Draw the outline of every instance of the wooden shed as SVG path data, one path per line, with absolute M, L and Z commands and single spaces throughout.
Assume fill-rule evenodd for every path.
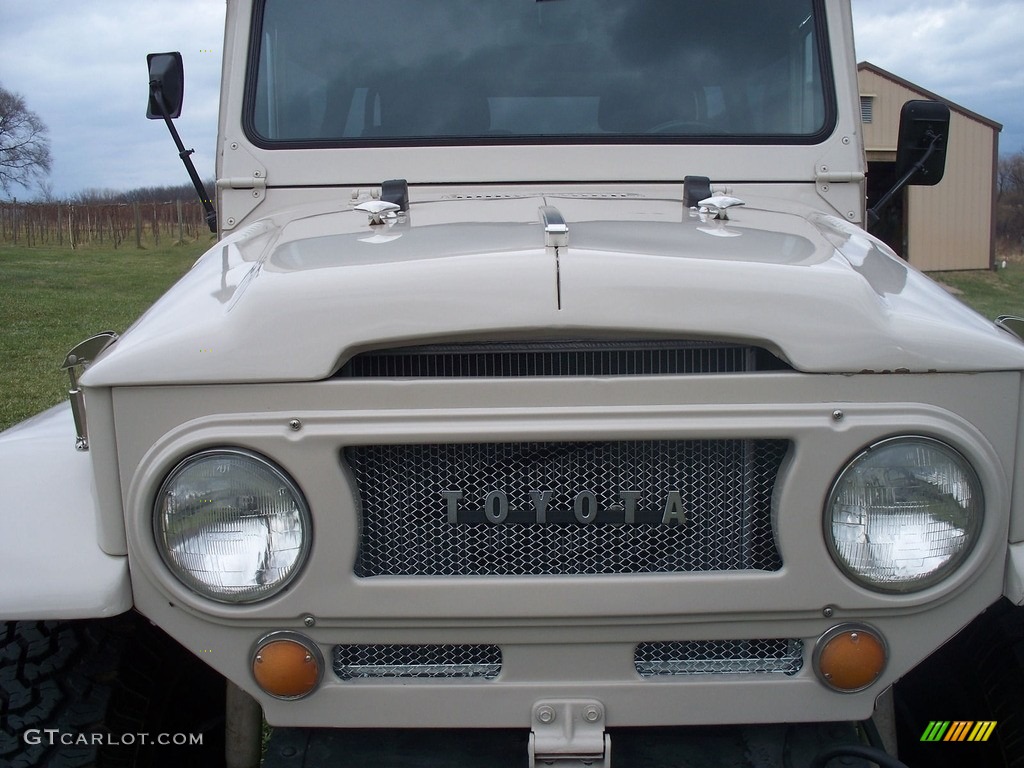
M 948 104 L 951 114 L 945 173 L 940 183 L 932 187 L 910 187 L 892 201 L 874 232 L 917 268 L 928 271 L 990 269 L 995 261 L 995 210 L 999 124 L 867 62 L 861 62 L 858 67 L 864 142 L 868 164 L 867 194 L 869 207 L 894 183 L 895 159 L 900 111 L 903 104 L 910 99 L 930 99 Z

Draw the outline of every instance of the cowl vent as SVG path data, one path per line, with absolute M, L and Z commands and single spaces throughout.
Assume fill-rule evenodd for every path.
M 503 378 L 526 377 L 638 376 L 747 373 L 759 371 L 792 370 L 786 363 L 762 348 L 716 342 L 692 341 L 554 341 L 550 342 L 492 342 L 430 345 L 369 351 L 353 357 L 336 374 L 343 378 Z

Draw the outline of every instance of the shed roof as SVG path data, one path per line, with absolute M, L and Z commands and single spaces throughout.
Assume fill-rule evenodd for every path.
M 997 132 L 1001 132 L 1003 125 L 972 111 L 924 88 L 866 61 L 858 62 L 858 71 L 868 71 L 897 84 L 920 95 L 924 98 L 944 103 L 952 110 L 989 127 Z

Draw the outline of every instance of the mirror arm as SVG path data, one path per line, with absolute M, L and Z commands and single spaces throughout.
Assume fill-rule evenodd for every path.
M 917 163 L 887 192 L 880 198 L 872 208 L 867 211 L 867 222 L 869 231 L 880 219 L 880 213 L 890 201 L 895 194 L 903 190 L 907 185 L 911 178 L 923 168 L 936 149 L 943 136 L 942 134 L 936 134 L 929 130 L 927 136 L 931 137 L 928 148 Z
M 179 152 L 179 156 L 184 164 L 203 206 L 207 223 L 212 233 L 217 233 L 217 214 L 191 159 L 194 149 L 185 149 L 183 144 L 170 116 L 163 95 L 161 83 L 154 79 L 150 84 L 150 91 L 158 107 Z

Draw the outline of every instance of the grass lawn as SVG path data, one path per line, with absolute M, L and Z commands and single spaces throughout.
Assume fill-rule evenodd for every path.
M 992 319 L 1004 314 L 1024 317 L 1024 263 L 1017 261 L 1006 261 L 1006 267 L 995 271 L 946 272 L 932 273 L 930 276 L 944 285 L 953 289 L 953 293 L 983 315 Z
M 205 238 L 193 243 L 139 249 L 124 244 L 120 249 L 88 247 L 72 251 L 66 248 L 0 246 L 0 431 L 67 398 L 68 375 L 58 368 L 69 349 L 82 340 L 102 330 L 124 331 L 143 311 L 190 267 L 197 257 L 213 243 Z M 998 272 L 945 272 L 931 275 L 952 289 L 958 297 L 991 319 L 1002 313 L 1024 316 L 1024 263 L 1012 261 Z
M 72 251 L 68 248 L 0 246 L 0 431 L 67 398 L 68 374 L 58 368 L 69 350 L 80 341 L 102 330 L 124 331 L 142 312 L 190 267 L 197 257 L 213 243 L 205 237 L 197 242 L 138 249 L 125 243 L 119 248 L 83 247 Z

